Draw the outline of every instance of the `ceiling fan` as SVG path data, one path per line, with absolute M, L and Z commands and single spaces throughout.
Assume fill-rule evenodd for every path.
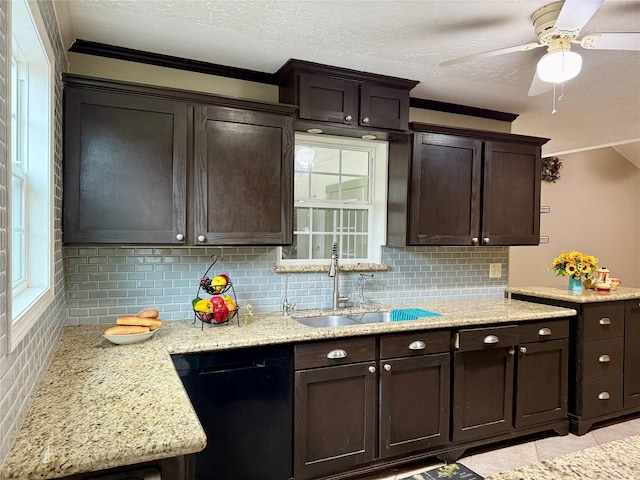
M 552 3 L 536 10 L 531 17 L 538 41 L 521 45 L 488 51 L 443 61 L 439 66 L 447 66 L 475 59 L 531 50 L 541 47 L 547 47 L 548 51 L 538 62 L 536 70 L 528 95 L 533 96 L 545 93 L 555 84 L 561 83 L 577 76 L 581 70 L 582 58 L 578 53 L 571 50 L 571 44 L 576 44 L 585 49 L 612 50 L 625 50 L 640 51 L 640 32 L 608 33 L 594 33 L 578 38 L 582 29 L 602 4 L 603 0 L 565 0 Z

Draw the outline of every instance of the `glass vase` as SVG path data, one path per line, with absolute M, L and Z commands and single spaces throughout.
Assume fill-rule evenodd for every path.
M 576 292 L 580 292 L 583 290 L 583 286 L 580 278 L 577 279 L 571 276 L 569 276 L 568 289 L 569 291 Z

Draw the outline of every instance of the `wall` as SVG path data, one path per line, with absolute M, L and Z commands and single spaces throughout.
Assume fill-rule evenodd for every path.
M 534 285 L 566 287 L 567 277 L 556 277 L 547 270 L 553 259 L 564 250 L 576 249 L 597 256 L 601 266 L 609 267 L 612 276 L 621 278 L 624 286 L 640 287 L 640 170 L 610 147 L 583 152 L 562 155 L 563 166 L 560 179 L 555 183 L 542 182 L 541 204 L 552 207 L 550 213 L 541 215 L 541 235 L 550 237 L 550 243 L 532 247 L 510 247 L 510 266 L 509 283 L 512 287 Z
M 7 351 L 7 327 L 8 318 L 6 305 L 10 294 L 8 282 L 7 265 L 9 254 L 7 247 L 7 167 L 7 107 L 10 103 L 7 94 L 7 79 L 3 77 L 7 73 L 4 68 L 0 72 L 0 162 L 0 463 L 4 459 L 26 414 L 33 393 L 49 362 L 59 338 L 66 315 L 65 304 L 65 292 L 61 240 L 62 168 L 62 84 L 58 81 L 56 85 L 55 120 L 55 220 L 55 275 L 55 299 L 50 311 L 36 322 L 35 326 L 12 352 Z M 56 58 L 56 77 L 67 68 L 65 55 L 62 49 L 52 5 L 50 1 L 37 1 L 45 23 Z M 2 61 L 10 55 L 8 38 L 8 6 L 10 2 L 2 1 L 0 5 L 0 54 Z
M 279 311 L 283 302 L 285 275 L 273 273 L 272 269 L 276 262 L 277 249 L 273 247 L 177 248 L 158 248 L 66 247 L 64 261 L 68 294 L 69 324 L 113 323 L 117 316 L 135 313 L 142 308 L 156 306 L 164 319 L 192 319 L 191 300 L 199 293 L 202 298 L 209 296 L 198 290 L 200 279 L 210 265 L 212 255 L 223 255 L 222 264 L 216 264 L 206 276 L 210 277 L 225 272 L 232 278 L 238 303 L 243 306 L 251 304 L 256 312 Z M 364 293 L 367 299 L 383 304 L 390 304 L 466 298 L 470 299 L 502 298 L 507 281 L 508 247 L 409 247 L 383 249 L 382 262 L 390 267 L 388 271 L 375 273 Z M 333 281 L 326 273 L 296 273 L 289 283 L 288 300 L 297 304 L 297 309 L 331 308 Z M 341 289 L 353 302 L 357 302 L 356 272 L 341 272 Z M 503 277 L 496 279 L 488 279 L 488 263 L 502 264 Z

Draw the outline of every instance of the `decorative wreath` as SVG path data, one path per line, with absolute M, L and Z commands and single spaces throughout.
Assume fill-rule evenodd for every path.
M 560 178 L 560 171 L 563 167 L 562 161 L 557 157 L 547 157 L 542 159 L 542 172 L 541 179 L 547 182 L 554 183 Z

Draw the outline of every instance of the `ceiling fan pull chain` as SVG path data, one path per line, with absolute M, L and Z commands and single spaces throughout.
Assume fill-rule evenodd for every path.
M 553 83 L 553 95 L 552 106 L 552 110 L 551 114 L 553 115 L 557 112 L 556 107 L 556 85 L 557 84 Z

